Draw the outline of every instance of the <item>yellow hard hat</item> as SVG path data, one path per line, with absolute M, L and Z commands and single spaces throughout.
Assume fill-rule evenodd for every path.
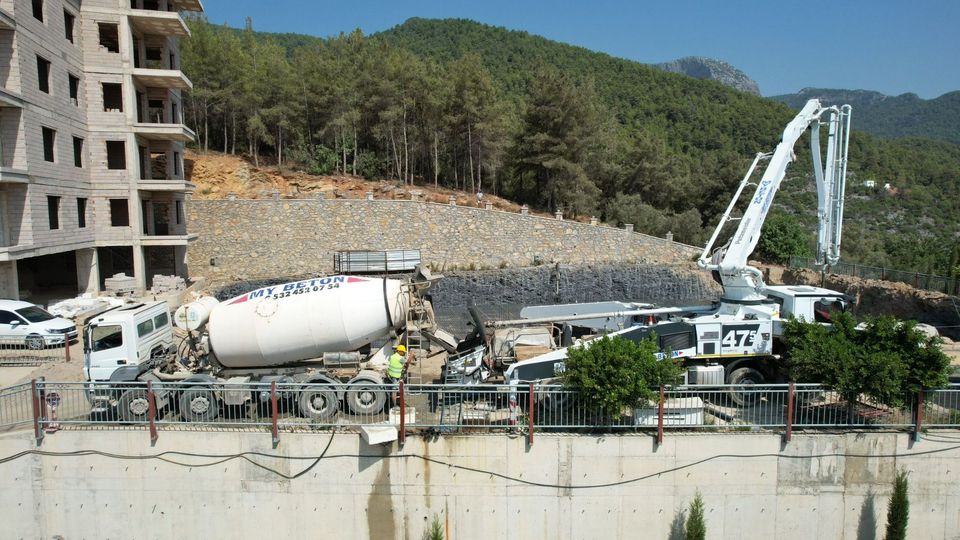
M 404 353 L 406 352 L 406 348 L 405 346 L 401 344 L 402 345 L 397 345 L 395 348 L 396 351 L 400 353 Z

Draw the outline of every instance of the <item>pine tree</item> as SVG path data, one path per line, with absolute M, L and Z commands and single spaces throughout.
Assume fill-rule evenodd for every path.
M 686 523 L 686 529 L 685 540 L 704 540 L 706 536 L 706 530 L 704 514 L 704 505 L 702 496 L 698 490 L 690 506 L 689 513 L 689 517 Z
M 908 483 L 908 474 L 904 469 L 897 472 L 894 482 L 894 490 L 890 500 L 888 508 L 887 521 L 885 540 L 905 540 L 909 514 Z

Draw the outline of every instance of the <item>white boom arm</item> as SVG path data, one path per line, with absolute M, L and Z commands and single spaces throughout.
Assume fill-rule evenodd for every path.
M 785 176 L 787 166 L 796 158 L 792 148 L 807 129 L 811 129 L 811 148 L 818 194 L 818 241 L 816 257 L 818 264 L 833 265 L 839 260 L 851 108 L 847 105 L 823 108 L 817 99 L 808 101 L 798 114 L 786 127 L 779 143 L 773 153 L 757 155 L 701 255 L 698 263 L 701 267 L 718 273 L 724 289 L 724 300 L 747 301 L 763 299 L 761 291 L 764 285 L 760 271 L 747 265 L 748 258 L 755 248 L 772 202 Z M 731 216 L 735 206 L 760 161 L 769 158 L 769 163 L 742 217 L 737 219 Z M 734 235 L 723 247 L 712 249 L 726 223 L 740 219 L 740 224 Z M 826 162 L 821 161 L 820 142 L 820 127 L 822 122 L 828 123 L 828 136 Z

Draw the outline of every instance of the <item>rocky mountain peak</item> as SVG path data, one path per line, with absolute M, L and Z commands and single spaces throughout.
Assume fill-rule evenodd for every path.
M 738 90 L 756 95 L 760 95 L 759 85 L 742 71 L 723 61 L 704 57 L 690 56 L 664 63 L 653 64 L 658 68 L 668 72 L 683 74 L 700 80 L 714 80 Z

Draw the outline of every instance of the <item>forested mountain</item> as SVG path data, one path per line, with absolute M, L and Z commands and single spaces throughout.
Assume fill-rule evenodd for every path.
M 798 110 L 808 99 L 815 98 L 830 104 L 849 103 L 856 111 L 855 121 L 858 129 L 877 136 L 889 138 L 912 137 L 930 138 L 960 144 L 960 91 L 950 92 L 934 99 L 925 100 L 910 92 L 897 96 L 888 96 L 875 91 L 805 88 L 796 93 L 771 97 Z
M 756 152 L 772 150 L 793 113 L 786 105 L 729 88 L 535 36 L 463 20 L 414 20 L 369 38 L 358 31 L 323 40 L 289 34 L 269 35 L 208 25 L 203 19 L 190 19 L 193 36 L 183 44 L 183 67 L 195 85 L 187 100 L 188 122 L 197 129 L 199 147 L 250 154 L 254 160 L 309 169 L 491 192 L 547 210 L 559 207 L 571 215 L 595 214 L 608 221 L 634 223 L 639 230 L 660 236 L 671 230 L 679 241 L 702 244 Z M 956 264 L 956 219 L 960 212 L 960 146 L 922 141 L 883 141 L 857 131 L 851 139 L 851 187 L 868 178 L 896 186 L 892 192 L 852 190 L 845 259 L 944 273 Z M 807 228 L 814 220 L 807 150 L 797 146 L 801 161 L 791 170 L 778 212 L 796 214 Z

